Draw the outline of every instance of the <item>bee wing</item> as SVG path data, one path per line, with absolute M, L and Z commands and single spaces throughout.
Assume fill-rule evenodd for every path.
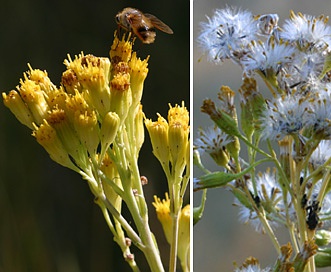
M 167 25 L 155 16 L 151 14 L 144 14 L 144 16 L 148 18 L 154 27 L 161 31 L 162 31 L 168 34 L 173 34 L 173 30 Z

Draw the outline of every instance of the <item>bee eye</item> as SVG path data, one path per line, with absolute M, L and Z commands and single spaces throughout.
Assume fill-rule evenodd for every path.
M 118 24 L 120 21 L 120 16 L 118 15 L 116 15 L 115 20 Z

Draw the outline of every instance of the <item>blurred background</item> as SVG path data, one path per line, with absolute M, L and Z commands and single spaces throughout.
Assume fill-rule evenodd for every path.
M 87 185 L 78 174 L 56 164 L 30 134 L 31 131 L 19 123 L 1 101 L 0 106 L 0 272 L 15 271 L 68 271 L 72 272 L 103 271 L 131 271 L 123 259 L 119 247 L 115 244 L 99 209 L 93 202 L 93 197 Z M 157 119 L 156 112 L 167 117 L 168 103 L 179 104 L 184 100 L 189 109 L 189 48 L 189 1 L 125 1 L 103 0 L 92 1 L 66 0 L 51 1 L 41 0 L 1 0 L 0 33 L 0 90 L 7 93 L 17 86 L 29 62 L 33 68 L 45 69 L 54 84 L 59 85 L 61 75 L 65 68 L 63 61 L 69 54 L 73 57 L 82 51 L 86 54 L 107 57 L 117 26 L 113 17 L 125 7 L 134 7 L 157 16 L 174 30 L 174 35 L 167 35 L 158 31 L 155 44 L 143 45 L 138 39 L 134 46 L 138 56 L 144 58 L 150 54 L 148 77 L 145 82 L 143 101 L 144 112 L 148 118 Z M 169 249 L 151 203 L 155 194 L 162 198 L 167 189 L 166 180 L 157 160 L 152 156 L 148 134 L 140 156 L 140 163 L 141 174 L 148 177 L 149 183 L 145 188 L 145 196 L 148 203 L 152 230 L 158 238 L 161 254 L 167 267 Z M 132 247 L 133 252 L 142 271 L 148 271 L 144 258 L 139 251 Z M 185 204 L 189 201 L 187 196 Z
M 238 209 L 232 205 L 234 200 L 231 193 L 222 189 L 213 189 L 208 191 L 205 212 L 203 218 L 194 228 L 194 272 L 209 271 L 233 271 L 233 263 L 242 264 L 247 257 L 253 256 L 259 259 L 262 267 L 273 264 L 277 257 L 276 253 L 267 235 L 261 235 L 256 233 L 251 226 L 238 223 Z M 291 9 L 297 12 L 318 16 L 322 14 L 331 15 L 331 6 L 329 1 L 319 0 L 314 1 L 306 0 L 279 0 L 275 1 L 257 0 L 234 0 L 230 1 L 218 0 L 195 0 L 193 8 L 194 14 L 193 26 L 194 30 L 194 54 L 192 64 L 194 68 L 193 113 L 194 123 L 194 129 L 192 138 L 196 138 L 198 126 L 205 128 L 212 124 L 208 116 L 200 112 L 200 108 L 203 99 L 210 98 L 217 101 L 217 93 L 222 85 L 229 85 L 236 92 L 241 84 L 241 69 L 230 61 L 226 61 L 221 65 L 215 65 L 208 62 L 197 45 L 196 40 L 200 30 L 199 22 L 206 21 L 206 16 L 213 17 L 214 10 L 224 8 L 227 4 L 249 10 L 254 14 L 260 14 L 277 13 L 280 18 L 279 25 L 283 24 L 288 17 Z M 278 230 L 279 240 L 281 244 L 287 243 L 288 239 L 286 234 Z M 216 165 L 204 155 L 209 169 L 216 170 Z M 194 201 L 196 207 L 200 201 L 201 192 L 194 193 Z M 200 172 L 196 171 L 195 176 L 199 176 Z M 263 91 L 263 85 L 260 85 L 260 91 Z M 321 269 L 320 271 L 330 271 L 327 269 Z

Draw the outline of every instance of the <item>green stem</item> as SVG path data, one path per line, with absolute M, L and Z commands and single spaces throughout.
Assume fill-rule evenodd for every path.
M 178 220 L 179 215 L 177 214 L 171 214 L 172 222 L 172 238 L 170 252 L 169 271 L 170 272 L 175 272 L 176 270 L 177 251 L 178 233 Z
M 170 248 L 170 249 L 169 272 L 176 272 L 177 257 L 178 243 L 178 238 L 179 218 L 179 214 L 181 210 L 182 204 L 182 199 L 180 195 L 180 190 L 181 178 L 176 175 L 175 169 L 174 168 L 172 175 L 171 180 L 168 180 L 169 187 L 170 201 L 170 215 L 172 219 L 172 236 Z
M 267 153 L 262 150 L 252 143 L 245 137 L 244 136 L 239 134 L 239 135 L 236 136 L 241 139 L 243 141 L 250 147 L 254 150 L 258 152 L 268 158 L 271 158 L 271 156 Z
M 322 203 L 323 200 L 327 189 L 330 181 L 331 175 L 330 170 L 327 170 L 323 177 L 322 183 L 317 199 L 318 202 L 319 200 L 319 203 Z
M 135 202 L 134 198 L 130 198 L 126 203 L 129 209 L 137 227 L 139 232 L 140 238 L 134 231 L 134 236 L 131 230 L 132 228 L 125 220 L 123 221 L 121 216 L 108 200 L 104 196 L 103 200 L 107 208 L 111 213 L 116 215 L 116 219 L 120 221 L 121 224 L 128 234 L 129 237 L 135 244 L 144 254 L 150 267 L 151 271 L 156 272 L 163 272 L 164 270 L 158 251 L 156 247 L 148 223 L 148 219 L 140 217 L 138 208 Z
M 125 236 L 120 223 L 119 226 L 115 231 L 115 229 L 113 225 L 109 216 L 109 214 L 106 207 L 103 202 L 99 202 L 97 203 L 101 209 L 104 216 L 106 222 L 109 228 L 113 234 L 114 235 L 114 239 L 121 248 L 126 261 L 127 261 L 131 268 L 133 272 L 140 272 L 140 270 L 135 261 L 134 258 L 130 258 L 128 257 L 132 255 L 130 251 L 129 245 L 126 244 L 125 240 Z
M 134 152 L 129 152 L 133 149 L 126 149 L 132 143 L 128 143 L 123 139 L 127 138 L 124 134 L 126 130 L 121 130 L 116 137 L 116 143 L 114 143 L 115 152 L 118 156 L 116 157 L 117 163 L 117 168 L 121 178 L 124 194 L 123 198 L 132 216 L 134 222 L 138 230 L 139 236 L 141 240 L 141 244 L 137 246 L 144 254 L 152 272 L 163 272 L 164 270 L 158 250 L 148 223 L 147 205 L 143 193 L 141 185 L 139 170 L 137 163 L 137 159 Z M 135 189 L 137 193 L 133 193 Z
M 263 210 L 262 211 L 257 207 L 255 202 L 251 195 L 247 186 L 244 186 L 244 190 L 247 196 L 250 201 L 253 208 L 257 214 L 265 230 L 272 242 L 276 250 L 278 255 L 281 253 L 280 248 L 280 246 L 276 236 L 273 231 L 265 216 L 265 214 Z
M 130 225 L 117 210 L 110 202 L 106 197 L 104 194 L 100 196 L 99 197 L 100 201 L 102 201 L 105 206 L 114 217 L 117 221 L 118 220 L 127 233 L 128 237 L 132 240 L 134 244 L 136 244 L 138 248 L 143 248 L 144 246 L 142 242 L 142 241 L 137 234 L 132 228 Z
M 248 156 L 249 163 L 252 164 L 254 161 L 255 163 L 256 155 L 256 150 L 252 149 L 251 147 L 247 146 Z M 255 168 L 252 168 L 251 172 L 251 176 L 254 193 L 254 196 L 256 196 L 258 195 L 256 182 L 255 175 Z M 248 141 L 251 142 L 252 142 L 252 136 L 250 136 L 249 138 L 248 136 Z M 256 147 L 256 144 L 255 145 Z

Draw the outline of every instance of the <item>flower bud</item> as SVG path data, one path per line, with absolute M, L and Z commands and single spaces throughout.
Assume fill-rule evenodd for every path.
M 189 263 L 190 247 L 190 205 L 188 204 L 181 210 L 179 216 L 178 237 L 178 246 L 177 255 L 182 265 L 182 267 L 186 267 Z
M 158 121 L 153 122 L 149 119 L 145 119 L 145 125 L 149 133 L 153 149 L 153 153 L 154 155 L 160 162 L 163 167 L 169 163 L 170 154 L 169 152 L 168 131 L 168 124 L 166 120 L 161 116 L 159 114 Z
M 189 114 L 183 102 L 181 107 L 177 105 L 174 107 L 170 107 L 168 114 L 168 120 L 169 124 L 168 133 L 169 145 L 170 157 L 172 165 L 175 169 L 176 175 L 181 175 L 185 167 L 186 161 L 187 149 L 189 134 Z
M 135 129 L 135 143 L 137 152 L 139 152 L 144 142 L 144 124 L 143 122 L 144 114 L 142 110 L 142 106 L 140 103 L 137 114 L 136 113 L 134 121 Z M 138 154 L 135 155 L 138 157 Z
M 97 119 L 95 111 L 86 111 L 83 113 L 77 111 L 75 115 L 74 123 L 74 127 L 78 135 L 81 142 L 87 149 L 90 155 L 91 156 L 96 153 L 97 148 L 99 143 L 99 128 Z
M 229 115 L 228 114 L 217 109 L 214 102 L 209 99 L 207 99 L 203 101 L 203 106 L 201 107 L 201 111 L 209 115 L 210 117 L 219 128 L 227 134 L 233 136 L 239 136 L 241 135 L 239 131 L 237 121 Z
M 239 137 L 235 137 L 237 136 L 233 137 L 233 141 L 226 145 L 226 150 L 233 159 L 237 162 L 239 162 L 240 146 L 240 142 L 238 138 Z
M 177 175 L 181 175 L 184 169 L 186 161 L 186 149 L 188 141 L 187 133 L 186 132 L 183 127 L 181 123 L 177 122 L 178 123 L 173 123 L 169 125 L 168 134 L 169 143 L 170 159 L 171 163 L 175 170 L 176 174 Z
M 103 159 L 103 157 L 109 147 L 113 142 L 114 141 L 117 134 L 120 123 L 120 119 L 118 115 L 114 112 L 108 112 L 105 116 L 102 122 L 101 127 L 100 133 L 101 147 L 101 159 Z
M 331 243 L 331 231 L 326 231 L 328 230 L 320 229 L 322 230 L 317 230 L 315 236 L 315 242 L 319 247 L 329 245 L 327 244 Z

